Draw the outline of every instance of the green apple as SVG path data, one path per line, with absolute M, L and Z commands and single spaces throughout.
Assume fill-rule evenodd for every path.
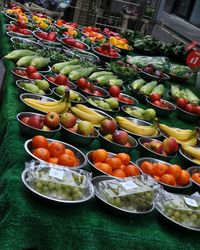
M 49 88 L 49 83 L 45 80 L 35 80 L 35 85 L 39 87 L 38 88 L 44 91 L 47 91 Z
M 65 92 L 65 90 L 68 88 L 66 86 L 62 85 L 60 86 L 58 86 L 55 91 L 56 91 L 56 92 L 58 95 L 63 96 Z M 71 91 L 70 93 L 70 99 L 71 97 Z

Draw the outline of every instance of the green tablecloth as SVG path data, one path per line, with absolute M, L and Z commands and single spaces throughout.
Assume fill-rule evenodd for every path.
M 84 204 L 74 206 L 62 205 L 44 200 L 36 196 L 25 188 L 21 180 L 21 174 L 25 166 L 24 162 L 28 159 L 23 145 L 26 139 L 21 136 L 16 119 L 16 113 L 27 109 L 19 100 L 19 94 L 12 75 L 10 71 L 14 64 L 9 61 L 4 61 L 6 69 L 6 74 L 4 79 L 3 94 L 3 98 L 0 110 L 0 218 L 0 249 L 4 250 L 19 249 L 47 249 L 51 250 L 70 249 L 177 249 L 200 249 L 200 238 L 198 233 L 190 231 L 182 231 L 180 227 L 165 222 L 155 211 L 145 216 L 136 216 L 129 218 L 108 211 L 101 207 L 94 199 Z M 5 20 L 1 15 L 1 55 L 4 55 L 11 50 L 9 39 L 5 34 L 3 27 Z M 183 127 L 187 125 L 179 121 L 179 124 L 173 115 L 169 120 L 169 124 L 176 124 Z M 82 150 L 85 152 L 93 148 L 98 148 L 100 144 L 96 143 Z M 132 159 L 134 160 L 138 157 L 138 153 L 133 152 Z M 174 159 L 174 162 L 179 162 L 179 159 Z

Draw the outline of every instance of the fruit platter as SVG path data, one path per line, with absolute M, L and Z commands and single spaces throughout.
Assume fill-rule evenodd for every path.
M 105 225 L 105 239 L 108 243 L 107 228 L 112 228 L 115 235 L 116 229 L 132 239 L 130 232 L 136 232 L 137 237 L 145 232 L 148 240 L 156 230 L 161 234 L 161 249 L 169 240 L 172 233 L 174 241 L 172 248 L 179 240 L 176 225 L 188 231 L 200 231 L 199 216 L 199 198 L 194 195 L 199 191 L 200 180 L 200 95 L 195 85 L 194 72 L 183 63 L 177 66 L 172 57 L 170 61 L 165 56 L 135 55 L 134 42 L 121 32 L 117 33 L 106 27 L 82 26 L 81 24 L 62 19 L 54 20 L 37 12 L 25 12 L 18 8 L 10 7 L 10 11 L 3 12 L 14 18 L 13 22 L 2 13 L 3 30 L 2 59 L 6 69 L 2 92 L 2 107 L 0 111 L 2 126 L 0 133 L 2 149 L 2 164 L 0 164 L 0 181 L 3 186 L 0 199 L 2 205 L 3 217 L 7 225 L 12 225 L 15 231 L 19 231 L 14 224 L 6 219 L 10 216 L 4 206 L 8 204 L 10 213 L 16 212 L 16 220 L 20 222 L 29 219 L 33 222 L 36 217 L 34 229 L 42 235 L 38 225 L 44 217 L 43 225 L 48 220 L 46 231 L 51 236 L 49 229 L 53 231 L 50 217 L 55 224 L 54 230 L 61 225 L 60 235 L 63 239 L 63 231 L 67 235 L 76 226 L 80 232 L 81 238 L 86 221 L 90 230 L 96 230 L 91 219 L 99 222 L 98 230 Z M 171 223 L 170 232 L 166 230 L 158 218 L 159 213 Z M 17 36 L 28 30 L 32 37 Z M 196 208 L 186 203 L 193 198 Z M 132 216 L 134 223 L 125 216 L 119 214 Z M 159 248 L 155 241 L 151 247 Z M 5 32 L 13 33 L 11 39 Z M 10 189 L 16 195 L 11 198 Z M 31 247 L 22 245 L 23 250 Z M 27 232 L 31 231 L 27 222 Z M 149 243 L 144 236 L 145 245 Z M 178 249 L 184 249 L 180 243 Z M 127 227 L 122 228 L 123 222 Z M 185 240 L 185 247 L 189 246 Z M 153 213 L 157 209 L 158 213 Z

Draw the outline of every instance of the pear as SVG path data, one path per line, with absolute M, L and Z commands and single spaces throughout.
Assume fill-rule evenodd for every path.
M 47 91 L 49 88 L 49 83 L 45 80 L 35 80 L 35 85 L 40 89 L 44 91 Z
M 39 89 L 35 84 L 29 83 L 25 83 L 24 88 L 29 91 L 33 93 L 39 93 Z
M 80 98 L 78 94 L 76 92 L 72 91 L 70 91 L 70 101 L 78 101 L 79 97 Z
M 106 103 L 108 103 L 111 109 L 115 109 L 118 108 L 119 104 L 119 102 L 114 98 L 107 98 L 109 99 L 105 99 Z
M 148 121 L 153 121 L 151 120 L 155 119 L 156 115 L 156 111 L 153 109 L 146 109 L 143 115 L 143 118 Z

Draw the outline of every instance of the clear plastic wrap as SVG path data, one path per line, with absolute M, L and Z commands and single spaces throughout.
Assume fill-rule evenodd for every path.
M 170 67 L 168 72 L 166 72 L 174 76 L 184 78 L 189 78 L 192 74 L 192 73 L 191 69 L 187 66 L 176 64 L 170 64 Z
M 41 194 L 55 199 L 62 200 L 75 201 L 83 199 L 90 195 L 91 189 L 90 190 L 91 182 L 91 175 L 88 171 L 80 170 L 74 171 L 67 168 L 61 167 L 55 167 L 55 166 L 36 161 L 33 161 L 26 163 L 26 181 L 30 186 L 32 188 L 36 191 Z
M 137 177 L 128 177 L 124 179 L 115 179 L 107 180 L 99 182 L 97 189 L 99 195 L 102 199 L 106 201 L 112 205 L 131 212 L 143 212 L 149 210 L 153 207 L 153 203 L 156 196 L 156 191 L 159 186 L 151 177 L 145 176 L 139 176 Z
M 158 195 L 156 202 L 156 206 L 161 213 L 168 217 L 172 220 L 177 222 L 185 226 L 190 227 L 199 228 L 200 230 L 200 197 L 194 196 L 189 196 L 185 195 L 168 193 L 167 191 L 161 190 Z

